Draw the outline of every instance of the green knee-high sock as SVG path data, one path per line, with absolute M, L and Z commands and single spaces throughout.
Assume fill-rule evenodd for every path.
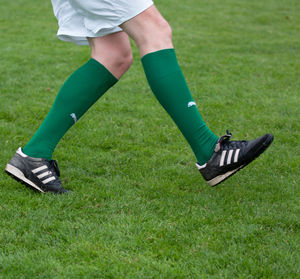
M 45 158 L 50 160 L 56 146 L 59 141 L 73 124 L 77 122 L 82 115 L 112 86 L 118 81 L 102 64 L 91 58 L 89 61 L 78 69 L 69 77 L 60 90 L 50 111 L 42 124 L 35 134 L 23 150 L 24 153 L 32 157 Z
M 203 164 L 209 160 L 213 153 L 218 137 L 213 134 L 206 125 L 199 112 L 193 99 L 177 61 L 176 55 L 174 49 L 167 49 L 147 54 L 142 58 L 142 62 L 148 82 L 153 92 L 160 103 L 172 118 L 190 145 L 199 163 Z

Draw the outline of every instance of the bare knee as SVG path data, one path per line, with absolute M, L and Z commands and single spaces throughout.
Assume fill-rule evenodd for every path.
M 127 35 L 123 32 L 119 32 L 117 33 L 111 34 L 104 37 L 96 38 L 89 38 L 89 42 L 91 49 L 91 57 L 96 60 L 102 64 L 118 79 L 128 70 L 132 63 L 132 53 L 130 43 Z
M 114 70 L 111 71 L 117 72 L 117 78 L 120 78 L 130 67 L 132 65 L 133 57 L 132 53 L 131 48 L 122 48 L 124 49 L 120 49 L 117 51 L 112 51 L 108 57 L 109 60 L 108 63 L 110 68 Z
M 172 43 L 172 31 L 171 27 L 167 21 L 161 16 L 159 17 L 154 17 L 150 24 L 147 27 L 147 32 L 145 32 L 144 36 L 142 36 L 143 43 L 145 43 L 151 45 L 163 45 Z
M 154 5 L 148 9 L 134 18 L 125 23 L 121 26 L 126 33 L 135 41 L 140 50 L 141 56 L 147 53 L 167 48 L 173 48 L 172 39 L 172 30 L 168 22 L 164 19 Z

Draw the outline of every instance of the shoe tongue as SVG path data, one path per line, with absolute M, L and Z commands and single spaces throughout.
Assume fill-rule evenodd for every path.
M 214 152 L 218 152 L 220 149 L 220 143 L 219 140 L 215 147 Z

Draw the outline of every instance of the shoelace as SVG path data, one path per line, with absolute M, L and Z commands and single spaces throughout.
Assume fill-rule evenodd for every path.
M 60 177 L 60 173 L 57 162 L 56 160 L 50 160 L 49 163 L 49 168 L 54 171 L 57 176 Z
M 226 134 L 220 137 L 216 145 L 214 152 L 218 152 L 221 148 L 221 144 L 222 146 L 225 145 L 227 143 L 229 143 L 229 141 L 232 135 L 228 130 L 226 130 Z
M 229 130 L 226 130 L 226 134 L 220 137 L 218 141 L 218 143 L 224 143 L 229 141 L 232 136 L 232 133 L 229 132 Z
M 232 134 L 227 130 L 226 129 L 226 134 L 220 137 L 217 143 L 215 150 L 215 152 L 218 152 L 221 148 L 222 145 L 223 149 L 234 148 L 240 148 L 247 142 L 246 140 L 236 141 L 230 141 Z

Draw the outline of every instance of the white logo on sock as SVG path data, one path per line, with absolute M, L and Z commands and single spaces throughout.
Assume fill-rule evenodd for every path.
M 188 107 L 196 106 L 196 103 L 193 101 L 192 101 L 188 103 Z
M 75 124 L 77 122 L 77 118 L 75 113 L 71 113 L 70 115 L 73 119 Z

